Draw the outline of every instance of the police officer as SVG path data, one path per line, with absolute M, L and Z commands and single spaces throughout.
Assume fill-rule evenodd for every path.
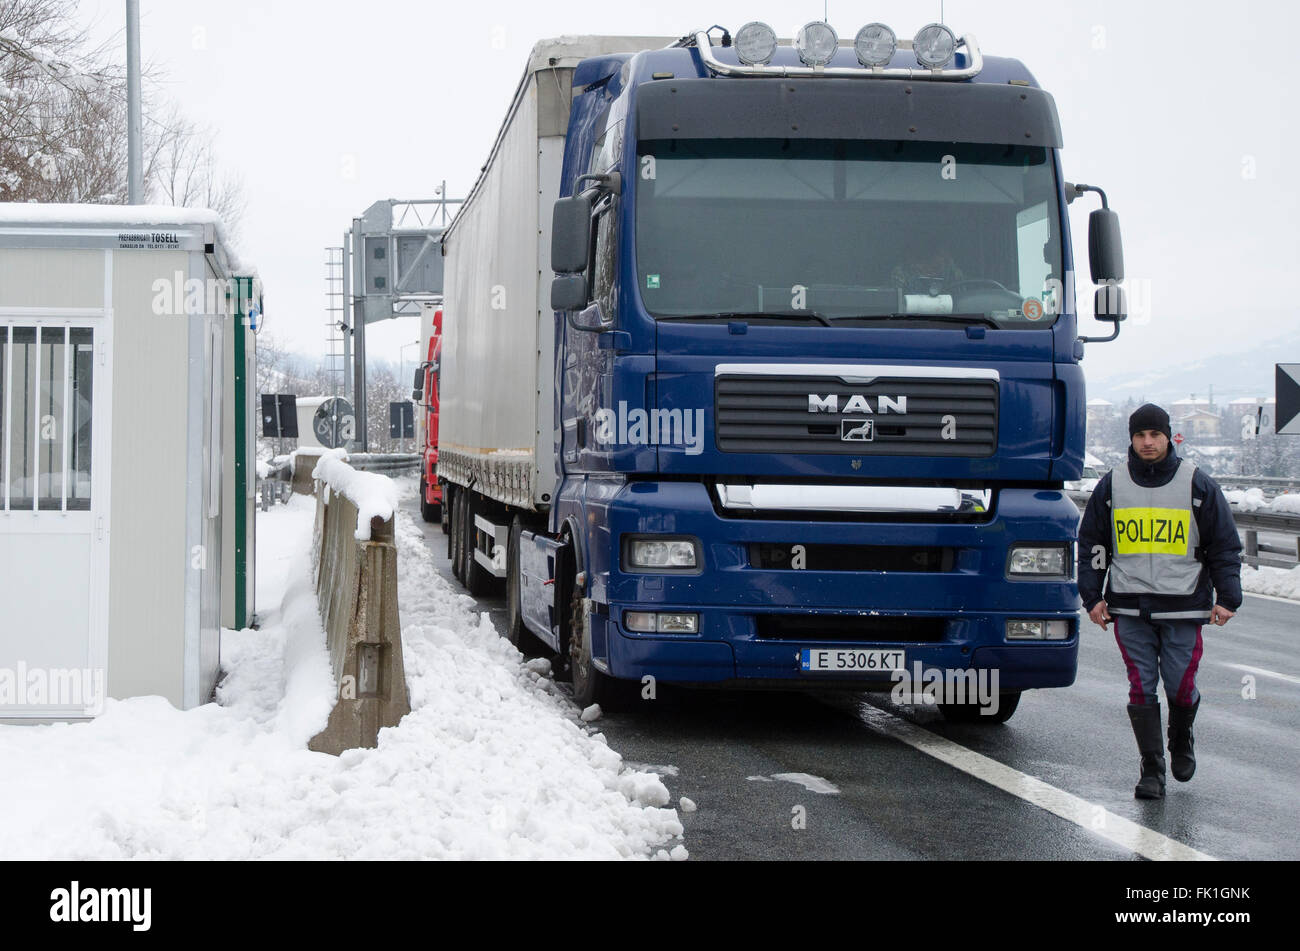
M 1225 625 L 1242 603 L 1240 576 L 1240 542 L 1230 506 L 1216 483 L 1174 452 L 1168 413 L 1152 403 L 1139 407 L 1128 420 L 1131 443 L 1126 466 L 1117 467 L 1100 480 L 1089 499 L 1079 530 L 1079 593 L 1091 619 L 1104 629 L 1112 619 L 1130 685 L 1128 711 L 1141 756 L 1141 776 L 1134 793 L 1137 799 L 1161 799 L 1165 792 L 1165 764 L 1157 683 L 1162 678 L 1169 707 L 1168 744 L 1174 778 L 1186 783 L 1195 771 L 1192 728 L 1200 700 L 1195 678 L 1202 653 L 1201 627 L 1206 620 Z

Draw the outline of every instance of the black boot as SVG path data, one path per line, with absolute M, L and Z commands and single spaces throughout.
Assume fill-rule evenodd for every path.
M 1188 782 L 1194 774 L 1196 766 L 1193 743 L 1192 727 L 1199 705 L 1199 696 L 1195 704 L 1186 706 L 1170 703 L 1168 732 L 1169 750 L 1171 757 L 1171 771 L 1175 779 L 1181 782 Z
M 1156 704 L 1128 704 L 1128 711 L 1141 756 L 1141 778 L 1135 789 L 1135 799 L 1163 799 L 1165 794 L 1165 772 L 1166 768 L 1161 731 L 1162 724 L 1160 706 Z

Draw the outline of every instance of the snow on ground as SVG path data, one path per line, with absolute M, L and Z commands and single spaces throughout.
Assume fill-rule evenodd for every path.
M 1242 588 L 1246 592 L 1300 600 L 1300 566 L 1289 569 L 1275 568 L 1266 566 L 1258 568 L 1243 565 L 1241 573 Z
M 681 824 L 658 775 L 628 768 L 598 733 L 590 733 L 539 663 L 528 663 L 437 573 L 421 533 L 405 512 L 398 512 L 399 584 L 405 661 L 412 711 L 397 727 L 381 731 L 378 749 L 350 751 L 339 757 L 306 751 L 306 742 L 326 721 L 334 689 L 313 592 L 308 556 L 314 513 L 312 499 L 298 496 L 258 517 L 258 591 L 262 630 L 225 633 L 220 701 L 182 713 L 157 696 L 108 702 L 104 714 L 90 724 L 0 727 L 0 803 L 0 858 L 625 858 L 685 859 Z

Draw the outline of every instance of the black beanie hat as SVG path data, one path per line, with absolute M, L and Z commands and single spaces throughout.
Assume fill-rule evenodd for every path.
M 1147 403 L 1137 409 L 1129 418 L 1129 433 L 1131 437 L 1138 432 L 1146 430 L 1153 430 L 1164 433 L 1166 437 L 1172 439 L 1170 420 L 1168 413 L 1160 407 L 1151 403 Z

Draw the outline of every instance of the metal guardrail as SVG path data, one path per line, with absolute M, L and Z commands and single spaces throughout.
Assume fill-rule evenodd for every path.
M 1221 475 L 1216 473 L 1212 476 L 1221 487 L 1230 488 L 1254 488 L 1271 489 L 1279 491 L 1300 491 L 1300 479 L 1287 477 L 1236 476 L 1230 475 Z
M 288 500 L 294 480 L 292 457 L 284 456 L 271 461 L 269 474 L 257 481 L 261 510 L 265 512 L 276 502 L 284 503 Z M 378 472 L 390 475 L 419 470 L 423 457 L 420 453 L 352 453 L 347 456 L 348 464 L 355 469 Z M 311 481 L 307 478 L 304 485 Z
M 1244 562 L 1255 567 L 1264 566 L 1286 569 L 1293 568 L 1300 562 L 1300 515 L 1270 512 L 1239 512 L 1234 510 L 1234 521 L 1238 530 L 1244 533 Z M 1261 543 L 1258 537 L 1260 532 L 1293 536 L 1293 545 L 1284 547 L 1265 542 Z M 1086 507 L 1091 492 L 1067 491 L 1070 497 L 1082 511 Z

